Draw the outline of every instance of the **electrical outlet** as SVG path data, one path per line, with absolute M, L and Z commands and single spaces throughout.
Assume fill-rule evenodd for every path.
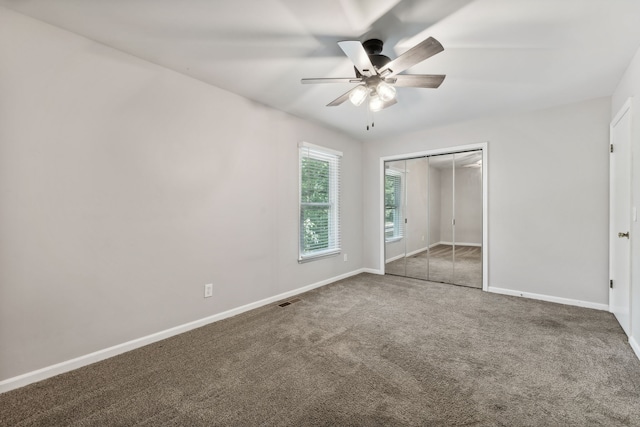
M 204 287 L 204 298 L 212 297 L 213 293 L 213 284 L 205 284 Z
M 344 261 L 347 262 L 348 260 L 348 256 L 345 252 L 344 257 Z

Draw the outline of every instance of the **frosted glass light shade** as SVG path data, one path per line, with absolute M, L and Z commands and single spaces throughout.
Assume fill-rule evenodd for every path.
M 363 103 L 366 98 L 368 94 L 368 89 L 363 85 L 359 85 L 354 88 L 349 94 L 349 98 L 353 105 L 358 106 L 359 106 Z
M 377 85 L 376 91 L 379 97 L 385 102 L 389 101 L 395 98 L 396 90 L 393 86 L 383 81 Z
M 384 106 L 384 101 L 381 99 L 379 95 L 375 94 L 370 97 L 369 106 L 370 110 L 374 112 L 380 111 Z

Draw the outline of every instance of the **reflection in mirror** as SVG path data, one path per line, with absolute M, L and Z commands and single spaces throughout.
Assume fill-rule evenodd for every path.
M 439 282 L 482 288 L 482 214 L 483 210 L 482 189 L 482 150 L 454 153 L 385 162 L 384 190 L 385 273 Z
M 432 281 L 451 283 L 453 276 L 453 253 L 452 246 L 454 241 L 452 221 L 453 215 L 454 158 L 453 154 L 429 156 L 430 183 L 429 188 L 429 272 L 428 279 Z
M 406 160 L 406 191 L 405 216 L 407 220 L 405 225 L 406 233 L 406 276 L 427 280 L 428 275 L 428 172 L 428 157 Z
M 406 194 L 405 186 L 406 176 L 406 160 L 398 160 L 400 161 L 385 162 L 384 199 L 385 206 L 384 219 L 385 251 L 385 272 L 389 274 L 406 276 L 405 219 L 404 215 Z
M 472 151 L 474 152 L 459 153 L 455 155 L 455 183 L 454 196 L 455 216 L 454 273 L 452 283 L 467 286 L 482 288 L 482 151 Z

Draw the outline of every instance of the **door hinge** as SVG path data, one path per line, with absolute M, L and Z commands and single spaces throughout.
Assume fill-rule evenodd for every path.
M 404 222 L 405 222 L 406 225 L 407 223 L 407 219 L 406 217 Z
M 613 153 L 614 151 L 614 149 L 613 144 L 610 144 L 610 153 Z
M 613 288 L 613 280 L 610 280 L 609 283 L 609 287 L 612 288 Z

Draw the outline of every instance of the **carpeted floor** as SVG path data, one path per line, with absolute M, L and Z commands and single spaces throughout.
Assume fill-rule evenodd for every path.
M 387 274 L 405 276 L 438 282 L 449 283 L 478 288 L 482 288 L 482 252 L 480 247 L 456 245 L 455 250 L 455 263 L 454 261 L 452 245 L 446 245 L 440 244 L 430 249 L 408 257 L 399 259 L 386 264 L 385 268 Z
M 273 304 L 30 386 L 0 395 L 0 424 L 4 426 L 250 426 L 254 425 L 293 426 L 463 425 L 468 426 L 640 426 L 640 363 L 631 350 L 622 331 L 610 313 L 488 293 L 479 290 L 398 277 L 363 274 L 301 295 L 300 301 L 284 307 Z

